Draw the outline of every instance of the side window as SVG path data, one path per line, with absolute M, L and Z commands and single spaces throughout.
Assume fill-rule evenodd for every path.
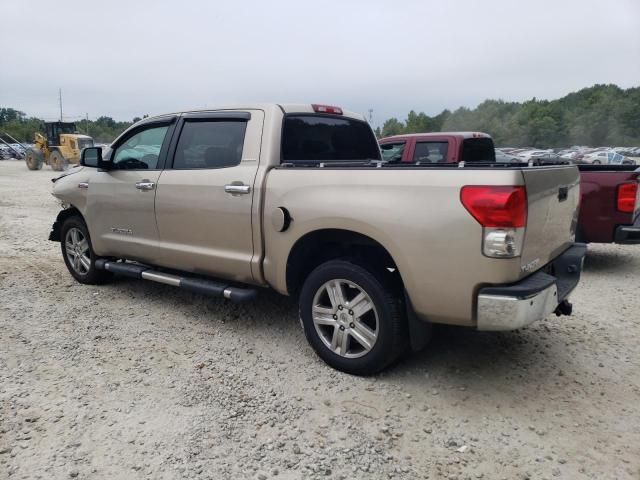
M 417 142 L 415 148 L 413 160 L 414 162 L 427 163 L 442 163 L 447 161 L 448 142 Z
M 402 157 L 404 151 L 406 146 L 406 142 L 400 142 L 398 143 L 388 143 L 380 145 L 383 160 L 387 162 L 397 162 L 401 161 Z
M 138 132 L 127 139 L 124 143 L 117 147 L 112 157 L 115 169 L 128 170 L 157 169 L 158 164 L 158 160 L 161 148 L 168 130 L 169 126 L 154 126 Z
M 222 168 L 235 166 L 239 164 L 241 160 L 246 127 L 246 121 L 192 120 L 187 120 L 182 129 L 175 153 L 173 165 L 173 169 L 185 169 Z

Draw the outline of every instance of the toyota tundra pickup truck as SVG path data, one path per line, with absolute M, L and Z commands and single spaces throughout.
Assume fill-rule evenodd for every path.
M 49 238 L 61 243 L 61 254 L 71 275 L 81 284 L 103 283 L 115 273 L 238 301 L 251 300 L 262 287 L 297 298 L 302 326 L 310 345 L 327 364 L 348 373 L 365 375 L 379 372 L 411 347 L 417 350 L 427 342 L 432 322 L 467 326 L 483 330 L 514 330 L 552 314 L 570 314 L 571 306 L 567 298 L 579 280 L 585 247 L 574 242 L 579 196 L 579 174 L 574 166 L 527 167 L 523 166 L 394 165 L 383 163 L 374 133 L 362 116 L 331 106 L 303 104 L 278 105 L 270 104 L 168 114 L 142 120 L 120 135 L 104 153 L 98 148 L 85 148 L 80 165 L 54 181 L 53 194 L 63 205 Z

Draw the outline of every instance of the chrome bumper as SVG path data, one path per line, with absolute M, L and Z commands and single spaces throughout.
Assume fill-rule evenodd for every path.
M 539 271 L 515 284 L 503 286 L 493 286 L 480 289 L 477 300 L 477 328 L 481 330 L 494 331 L 518 329 L 538 320 L 544 319 L 557 309 L 560 303 L 567 299 L 570 293 L 578 283 L 582 269 L 587 246 L 583 244 L 576 244 L 554 260 L 551 265 L 551 274 Z
M 492 331 L 514 330 L 525 326 L 535 321 L 543 319 L 550 315 L 558 307 L 557 290 L 556 285 L 552 285 L 530 297 L 525 298 L 491 295 L 478 295 L 478 312 L 477 325 L 479 330 Z

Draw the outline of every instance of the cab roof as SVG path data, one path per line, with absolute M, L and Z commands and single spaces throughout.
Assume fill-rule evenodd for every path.
M 458 138 L 462 139 L 479 138 L 491 138 L 491 135 L 481 132 L 476 132 L 468 131 L 462 132 L 458 131 L 456 132 L 434 132 L 416 133 L 395 135 L 382 138 L 381 140 L 398 139 L 433 137 L 441 137 L 445 136 Z
M 314 110 L 314 104 L 294 103 L 247 103 L 195 109 L 191 109 L 163 114 L 157 115 L 143 119 L 145 121 L 150 119 L 159 118 L 172 115 L 177 115 L 185 113 L 196 113 L 212 112 L 230 110 L 262 110 L 268 113 L 269 112 L 279 111 L 285 114 L 298 113 L 308 113 L 312 114 L 319 113 Z M 366 121 L 365 117 L 360 114 L 342 109 L 342 107 L 336 107 L 343 112 L 337 116 Z M 328 106 L 323 104 L 321 106 Z

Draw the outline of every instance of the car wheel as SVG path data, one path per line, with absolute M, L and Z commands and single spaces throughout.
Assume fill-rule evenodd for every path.
M 64 261 L 71 275 L 79 282 L 85 284 L 100 284 L 105 282 L 111 278 L 112 273 L 102 270 L 98 270 L 95 266 L 95 261 L 99 258 L 93 250 L 88 230 L 84 222 L 80 217 L 73 216 L 65 220 L 61 228 L 61 248 Z
M 300 294 L 300 315 L 307 340 L 319 356 L 332 367 L 347 373 L 358 375 L 370 375 L 379 372 L 398 358 L 407 345 L 407 321 L 399 288 L 374 269 L 341 259 L 328 261 L 312 271 L 305 281 Z
M 61 153 L 57 151 L 53 151 L 50 155 L 50 164 L 53 170 L 57 171 L 61 171 L 65 170 L 67 166 L 67 162 Z
M 601 164 L 602 163 L 598 160 L 594 160 L 592 163 L 592 164 L 597 165 Z
M 29 170 L 38 170 L 42 168 L 42 156 L 40 152 L 37 152 L 33 149 L 29 148 L 26 152 L 26 164 Z

